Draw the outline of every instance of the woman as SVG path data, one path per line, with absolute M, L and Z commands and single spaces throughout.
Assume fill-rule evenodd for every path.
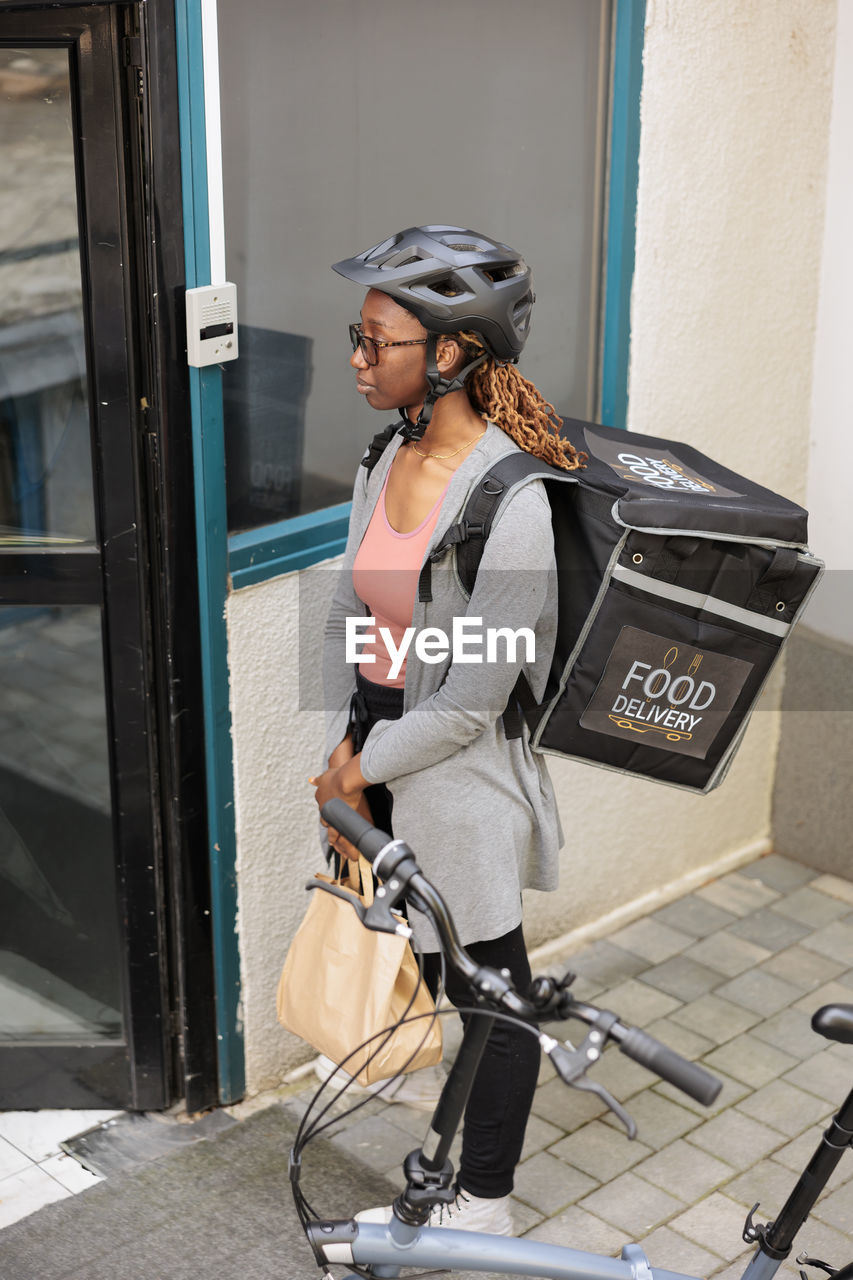
M 531 981 L 521 924 L 521 889 L 556 887 L 561 830 L 544 758 L 531 752 L 527 735 L 507 738 L 501 718 L 522 669 L 536 697 L 544 695 L 556 627 L 556 574 L 549 502 L 538 479 L 522 485 L 502 504 L 484 549 L 471 599 L 464 594 L 449 553 L 432 565 L 430 601 L 417 599 L 420 568 L 447 528 L 459 521 L 471 486 L 491 463 L 520 447 L 568 470 L 582 461 L 561 437 L 556 412 L 514 366 L 526 339 L 534 297 L 528 268 L 516 252 L 486 236 L 454 226 L 414 227 L 333 268 L 368 289 L 359 323 L 350 327 L 357 389 L 377 411 L 397 410 L 403 421 L 371 469 L 358 469 L 347 548 L 327 626 L 324 665 L 329 750 L 327 770 L 316 781 L 318 805 L 338 796 L 411 844 L 423 869 L 447 899 L 464 944 L 479 963 L 508 969 L 521 991 Z M 537 1079 L 540 1049 L 533 1038 L 498 1021 L 489 1039 L 465 1115 L 458 1185 L 462 1195 L 452 1225 L 511 1235 L 510 1194 Z M 370 616 L 387 637 L 364 642 L 356 671 L 347 659 L 347 621 Z M 483 661 L 475 639 L 492 628 L 532 632 L 536 646 L 496 644 L 495 661 Z M 426 977 L 435 991 L 438 973 L 437 939 L 422 915 L 409 911 L 416 942 L 426 954 Z M 445 652 L 439 633 L 451 638 L 455 619 L 468 621 L 468 651 Z M 408 627 L 434 641 L 402 652 Z M 470 994 L 448 981 L 448 996 L 458 1005 L 470 1002 Z M 348 857 L 354 852 L 337 832 L 328 832 L 331 846 Z

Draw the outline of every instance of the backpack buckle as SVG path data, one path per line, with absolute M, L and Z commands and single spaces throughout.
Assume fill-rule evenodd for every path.
M 448 529 L 439 544 L 430 555 L 430 559 L 435 559 L 450 547 L 466 542 L 475 537 L 485 537 L 485 528 L 483 524 L 473 524 L 464 519 Z

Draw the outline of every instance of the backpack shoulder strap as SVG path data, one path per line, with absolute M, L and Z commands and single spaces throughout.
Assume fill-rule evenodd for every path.
M 482 474 L 471 491 L 460 521 L 450 527 L 424 563 L 419 580 L 418 598 L 422 602 L 431 600 L 431 563 L 439 558 L 452 546 L 456 546 L 457 571 L 468 596 L 472 593 L 484 548 L 500 506 L 508 493 L 520 480 L 539 475 L 546 477 L 553 474 L 553 468 L 531 454 L 520 452 L 510 454 L 497 461 Z M 523 719 L 532 725 L 539 709 L 525 676 L 520 674 L 503 714 L 504 729 L 508 739 L 521 737 Z
M 399 422 L 389 424 L 375 435 L 361 461 L 361 465 L 365 467 L 370 475 L 386 448 L 403 424 L 400 420 Z
M 421 603 L 431 601 L 431 563 L 442 557 L 450 547 L 456 546 L 457 570 L 461 582 L 468 596 L 472 593 L 484 548 L 499 509 L 508 492 L 520 481 L 531 476 L 553 474 L 553 468 L 538 458 L 524 452 L 514 452 L 498 460 L 483 472 L 472 489 L 460 520 L 449 527 L 424 564 L 419 580 L 418 598 Z
M 468 536 L 457 546 L 457 571 L 468 596 L 472 593 L 481 558 L 494 521 L 507 494 L 519 481 L 540 474 L 547 474 L 547 464 L 530 454 L 521 452 L 507 455 L 494 464 L 480 477 L 469 498 L 463 517 L 468 523 Z

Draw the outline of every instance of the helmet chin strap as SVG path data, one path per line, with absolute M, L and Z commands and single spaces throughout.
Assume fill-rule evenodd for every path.
M 399 409 L 403 424 L 400 434 L 405 441 L 418 441 L 422 438 L 431 420 L 433 408 L 437 400 L 449 393 L 463 389 L 465 380 L 472 370 L 489 358 L 489 353 L 485 352 L 462 368 L 451 381 L 442 378 L 437 367 L 437 343 L 439 335 L 429 332 L 427 340 L 426 349 L 427 363 L 426 374 L 428 390 L 416 422 L 412 423 L 404 407 Z

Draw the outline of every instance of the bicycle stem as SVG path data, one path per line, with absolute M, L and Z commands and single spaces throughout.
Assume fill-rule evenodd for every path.
M 460 1049 L 447 1078 L 421 1149 L 421 1164 L 427 1171 L 439 1171 L 447 1160 L 453 1140 L 461 1122 L 487 1040 L 496 1019 L 486 1016 L 470 1017 L 466 1024 Z

